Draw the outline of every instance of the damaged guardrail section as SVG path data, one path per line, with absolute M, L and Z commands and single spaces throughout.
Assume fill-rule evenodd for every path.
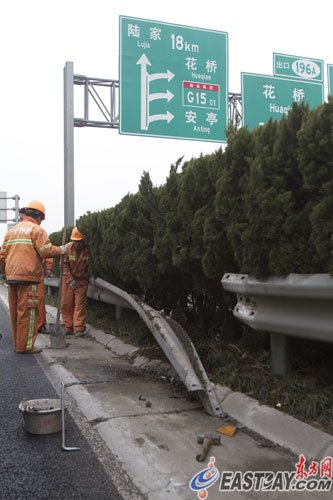
M 196 392 L 208 414 L 222 417 L 226 416 L 217 398 L 214 385 L 209 379 L 194 346 L 186 332 L 180 325 L 170 318 L 155 310 L 145 303 L 138 297 L 133 296 L 113 285 L 99 278 L 95 279 L 91 277 L 89 281 L 88 296 L 92 298 L 122 307 L 133 309 L 137 312 L 150 330 L 188 391 Z M 59 282 L 58 278 L 44 278 L 45 286 L 54 287 L 58 287 Z
M 272 277 L 262 281 L 254 279 L 245 274 L 225 274 L 222 279 L 222 285 L 225 290 L 236 294 L 238 300 L 233 312 L 234 316 L 255 330 L 263 331 L 312 340 L 322 341 L 333 343 L 333 278 L 328 274 L 290 274 L 285 277 Z

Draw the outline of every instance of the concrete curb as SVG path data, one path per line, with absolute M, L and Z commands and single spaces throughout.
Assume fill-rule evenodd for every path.
M 283 412 L 259 403 L 258 401 L 241 393 L 230 391 L 221 400 L 224 410 L 230 415 L 249 429 L 270 440 L 275 444 L 289 449 L 296 454 L 304 454 L 307 458 L 312 459 L 319 460 L 329 455 L 332 456 L 333 448 L 333 436 L 317 429 Z
M 231 417 L 250 430 L 253 431 L 277 445 L 287 448 L 296 454 L 303 454 L 309 459 L 320 460 L 328 456 L 333 456 L 333 436 L 330 435 L 276 409 L 261 404 L 256 400 L 238 392 L 233 391 L 227 387 L 215 385 L 217 397 L 225 412 Z M 122 355 L 131 356 L 134 361 L 133 365 L 141 369 L 153 372 L 160 376 L 163 374 L 169 378 L 173 379 L 177 376 L 170 364 L 156 360 L 152 360 L 141 355 L 133 356 L 133 352 L 139 352 L 138 348 L 123 343 Z M 98 342 L 105 345 L 105 338 L 110 336 L 89 326 L 89 334 Z M 118 338 L 119 342 L 116 350 L 112 348 L 110 341 L 107 346 L 114 354 L 118 354 L 121 342 Z
M 303 422 L 276 409 L 261 404 L 256 400 L 238 392 L 234 392 L 230 388 L 217 385 L 215 387 L 217 397 L 225 412 L 231 417 L 250 430 L 255 432 L 275 444 L 287 448 L 296 454 L 303 454 L 308 459 L 320 460 L 328 456 L 333 457 L 333 436 L 317 429 Z M 88 334 L 97 342 L 116 355 L 129 357 L 135 367 L 155 373 L 159 376 L 164 376 L 174 380 L 176 374 L 170 364 L 157 359 L 152 360 L 143 356 L 139 353 L 140 349 L 100 330 L 95 329 L 88 324 Z M 4 292 L 4 287 L 0 285 L 0 300 L 8 309 L 8 302 Z M 56 307 L 46 306 L 47 312 L 53 316 L 56 316 Z

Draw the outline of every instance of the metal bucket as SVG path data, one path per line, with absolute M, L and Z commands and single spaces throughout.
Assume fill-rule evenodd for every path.
M 58 432 L 62 429 L 61 407 L 61 403 L 60 399 L 35 399 L 33 400 L 23 400 L 19 405 L 19 410 L 22 412 L 26 431 L 33 434 L 50 434 Z

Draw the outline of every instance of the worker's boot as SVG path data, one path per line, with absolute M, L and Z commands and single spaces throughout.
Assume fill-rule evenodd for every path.
M 45 325 L 42 325 L 40 328 L 39 326 L 38 333 L 45 334 L 49 334 L 50 332 Z
M 75 338 L 84 337 L 87 335 L 86 330 L 84 331 L 75 331 L 74 334 Z

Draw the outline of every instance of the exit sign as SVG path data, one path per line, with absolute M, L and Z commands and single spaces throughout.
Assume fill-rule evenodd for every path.
M 324 64 L 323 60 L 297 56 L 275 53 L 273 53 L 273 75 L 278 76 L 296 78 L 312 81 L 323 82 L 324 76 Z

